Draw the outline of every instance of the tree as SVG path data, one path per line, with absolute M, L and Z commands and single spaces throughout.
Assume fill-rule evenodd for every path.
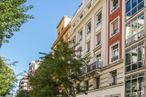
M 40 67 L 36 72 L 30 79 L 30 84 L 32 87 L 32 93 L 35 94 L 31 96 L 38 97 L 76 97 L 76 89 L 78 89 L 78 88 L 75 84 L 76 81 L 81 81 L 80 76 L 79 78 L 80 72 L 80 68 L 85 64 L 83 59 L 74 57 L 74 56 L 73 52 L 71 48 L 69 48 L 68 43 L 61 41 L 58 45 L 56 49 L 53 49 L 53 51 L 45 57 L 43 61 L 40 65 Z
M 13 32 L 16 32 L 20 30 L 20 28 L 22 25 L 23 24 L 29 20 L 27 19 L 32 19 L 33 17 L 29 15 L 25 14 L 25 12 L 26 12 L 33 7 L 30 5 L 31 6 L 26 6 L 23 4 L 27 2 L 27 0 L 0 0 L 0 45 L 2 45 L 2 43 L 7 42 L 8 42 L 8 39 L 12 37 L 11 36 L 15 35 L 14 34 Z
M 0 56 L 0 96 L 3 95 L 1 96 L 5 95 L 10 92 L 10 91 L 13 87 L 15 85 L 16 77 L 12 69 L 8 66 L 6 64 L 2 59 Z
M 31 97 L 29 95 L 29 91 L 24 90 L 20 90 L 20 92 L 19 90 L 16 96 L 17 97 Z
M 57 97 L 57 95 L 59 92 L 57 88 L 57 84 L 53 79 L 51 76 L 49 69 L 50 67 L 46 64 L 50 64 L 51 57 L 52 55 L 50 54 L 46 56 L 44 60 L 40 65 L 41 65 L 39 69 L 36 71 L 34 75 L 29 75 L 30 78 L 29 79 L 30 84 L 32 88 L 31 92 L 30 90 L 31 97 Z

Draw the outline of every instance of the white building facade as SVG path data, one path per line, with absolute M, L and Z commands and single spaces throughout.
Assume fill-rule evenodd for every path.
M 73 17 L 71 22 L 72 26 L 71 25 L 70 39 L 72 46 L 73 50 L 78 51 L 74 54 L 79 57 L 89 57 L 89 59 L 85 61 L 87 62 L 88 66 L 83 67 L 81 70 L 81 76 L 83 79 L 83 81 L 76 84 L 81 88 L 83 88 L 86 90 L 87 94 L 86 96 L 84 93 L 77 93 L 77 97 L 125 97 L 124 94 L 124 78 L 125 80 L 124 72 L 124 40 L 124 35 L 123 30 L 124 32 L 124 27 L 122 23 L 124 20 L 123 15 L 124 11 L 120 9 L 124 6 L 124 5 L 122 0 L 83 0 L 83 1 L 79 8 Z

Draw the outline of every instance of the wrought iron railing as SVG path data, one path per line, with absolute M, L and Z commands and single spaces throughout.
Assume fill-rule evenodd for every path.
M 81 75 L 89 74 L 89 73 L 93 72 L 102 68 L 102 62 L 100 61 L 101 62 L 97 61 L 89 65 L 85 66 L 81 68 Z

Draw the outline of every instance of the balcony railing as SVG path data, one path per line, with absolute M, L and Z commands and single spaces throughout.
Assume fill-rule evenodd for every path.
M 85 75 L 93 72 L 97 70 L 100 70 L 102 67 L 102 62 L 101 61 L 99 62 L 97 61 L 91 64 L 81 68 L 81 75 Z
M 144 37 L 144 30 L 140 31 L 140 32 L 135 34 L 131 37 L 126 40 L 126 45 L 129 45 L 135 42 Z

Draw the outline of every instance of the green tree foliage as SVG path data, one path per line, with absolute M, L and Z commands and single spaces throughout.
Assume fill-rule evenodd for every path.
M 32 6 L 26 6 L 23 4 L 27 2 L 27 0 L 0 0 L 0 44 L 1 46 L 3 42 L 8 42 L 8 39 L 12 37 L 10 36 L 13 36 L 14 33 L 12 32 L 16 32 L 20 30 L 20 28 L 22 25 L 23 24 L 29 20 L 27 19 L 32 19 L 33 17 L 29 15 L 25 14 L 25 12 L 27 12 L 30 8 L 31 10 Z
M 62 41 L 57 47 L 56 49 L 51 52 L 53 53 L 48 54 L 44 59 L 42 63 L 41 62 L 40 67 L 36 72 L 30 79 L 30 84 L 32 87 L 32 97 L 75 97 L 75 91 L 77 87 L 74 85 L 75 81 L 80 81 L 79 74 L 80 76 L 80 67 L 83 66 L 84 62 L 83 59 L 78 58 L 74 57 L 72 50 L 68 47 L 68 43 L 66 43 Z
M 16 77 L 12 69 L 9 68 L 11 67 L 8 67 L 4 61 L 3 61 L 1 57 L 0 58 L 0 95 L 5 95 L 10 92 L 10 91 L 13 87 L 15 85 Z
M 29 91 L 24 90 L 20 90 L 17 94 L 16 97 L 31 97 L 29 95 Z

